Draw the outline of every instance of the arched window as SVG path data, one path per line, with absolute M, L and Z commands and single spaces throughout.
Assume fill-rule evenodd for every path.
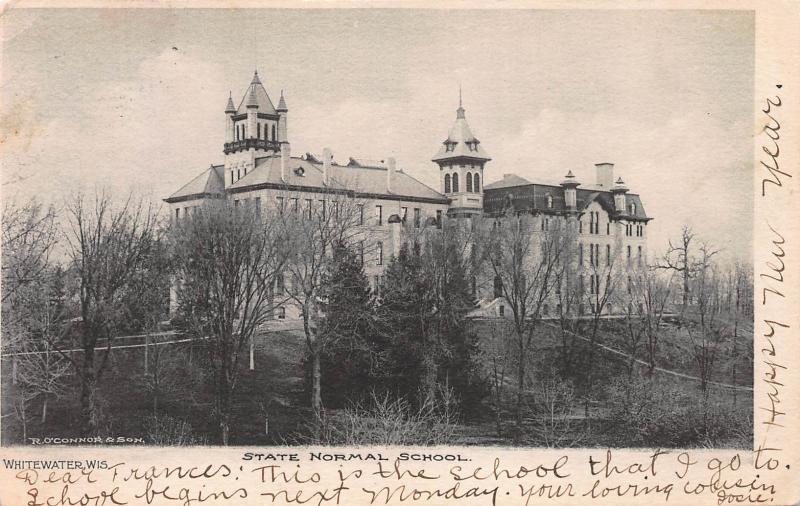
M 262 135 L 261 126 L 261 122 L 257 123 L 257 138 L 260 139 L 261 139 Z
M 480 178 L 478 172 L 473 175 L 474 182 L 473 180 L 473 191 L 477 193 L 480 192 Z
M 553 200 L 552 196 L 548 193 L 547 195 L 546 193 L 546 206 L 549 210 L 550 209 L 553 207 Z
M 502 297 L 503 295 L 503 284 L 502 279 L 499 275 L 494 277 L 494 296 L 495 298 Z
M 275 141 L 277 140 L 276 133 L 276 127 L 274 123 L 273 122 L 272 129 L 272 140 Z
M 472 175 L 469 171 L 466 174 L 466 191 L 468 192 L 472 192 Z
M 450 174 L 445 174 L 444 179 L 444 192 L 446 193 L 450 193 L 451 189 L 451 178 Z
M 631 215 L 635 215 L 636 213 L 636 205 L 635 203 L 631 203 L 629 207 L 629 214 Z
M 452 176 L 452 190 L 455 194 L 455 192 L 459 192 L 459 180 L 458 175 L 459 174 L 455 173 Z

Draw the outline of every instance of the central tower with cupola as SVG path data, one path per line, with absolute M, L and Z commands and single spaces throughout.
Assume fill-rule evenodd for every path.
M 465 113 L 459 92 L 459 105 L 455 122 L 447 138 L 442 144 L 436 156 L 432 160 L 440 167 L 440 184 L 441 192 L 450 198 L 450 207 L 448 212 L 449 216 L 469 216 L 483 213 L 483 199 L 484 165 L 491 159 L 482 147 L 479 140 L 474 136 L 465 118 Z
M 226 137 L 224 146 L 225 160 L 225 183 L 226 187 L 238 181 L 254 169 L 256 158 L 277 153 L 288 143 L 287 134 L 287 119 L 288 111 L 282 92 L 277 110 L 274 106 L 256 71 L 238 107 L 234 105 L 232 96 L 229 97 L 225 111 L 226 119 Z

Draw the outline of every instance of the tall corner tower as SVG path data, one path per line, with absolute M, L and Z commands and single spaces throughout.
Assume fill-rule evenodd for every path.
M 237 109 L 230 95 L 225 109 L 226 121 L 226 137 L 223 149 L 225 156 L 225 187 L 229 186 L 245 176 L 255 168 L 255 158 L 277 153 L 281 148 L 281 143 L 286 142 L 286 118 L 288 111 L 282 96 L 278 109 L 275 108 L 256 71 Z
M 459 104 L 455 122 L 439 150 L 432 160 L 440 167 L 440 191 L 450 198 L 450 207 L 448 212 L 449 216 L 465 216 L 479 214 L 483 212 L 483 197 L 484 165 L 491 159 L 481 145 L 479 140 L 474 136 L 467 122 L 459 90 Z

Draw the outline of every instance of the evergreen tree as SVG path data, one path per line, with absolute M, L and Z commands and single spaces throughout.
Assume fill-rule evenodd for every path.
M 382 365 L 377 355 L 373 319 L 373 296 L 359 256 L 343 241 L 333 246 L 331 270 L 326 274 L 322 296 L 323 302 L 320 306 L 325 315 L 321 323 L 321 334 L 324 344 L 322 355 L 321 371 L 323 379 L 323 394 L 329 406 L 343 406 L 348 399 L 356 399 L 366 394 Z
M 451 389 L 464 401 L 474 405 L 483 392 L 479 378 L 479 366 L 475 358 L 478 351 L 475 338 L 467 329 L 466 318 L 475 305 L 468 280 L 467 257 L 464 246 L 464 237 L 456 226 L 427 231 L 422 246 L 416 241 L 413 247 L 403 246 L 398 255 L 387 268 L 383 300 L 379 311 L 390 343 L 391 373 L 396 387 L 400 393 L 411 396 L 419 392 L 418 403 L 434 401 L 441 387 Z

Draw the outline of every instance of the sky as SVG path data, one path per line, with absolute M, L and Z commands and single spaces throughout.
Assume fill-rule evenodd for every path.
M 752 258 L 754 16 L 748 11 L 646 10 L 389 10 L 97 9 L 89 10 L 13 9 L 2 16 L 2 195 L 4 199 L 38 198 L 58 204 L 78 192 L 106 188 L 121 195 L 133 190 L 158 203 L 213 163 L 222 163 L 226 104 L 229 90 L 238 104 L 256 68 L 274 103 L 283 89 L 289 110 L 288 133 L 294 155 L 331 148 L 337 161 L 346 162 L 349 156 L 379 160 L 393 155 L 404 170 L 436 189 L 439 169 L 430 160 L 454 123 L 460 86 L 468 123 L 492 158 L 484 170 L 487 184 L 513 172 L 534 182 L 558 183 L 569 169 L 584 183 L 594 182 L 594 163 L 611 162 L 654 219 L 648 227 L 650 251 L 656 253 L 687 224 L 731 258 Z

